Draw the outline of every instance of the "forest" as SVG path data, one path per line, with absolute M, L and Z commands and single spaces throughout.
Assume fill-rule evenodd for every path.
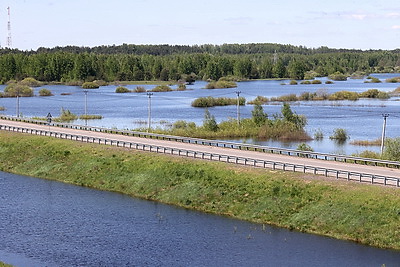
M 5 83 L 11 80 L 21 80 L 27 77 L 32 77 L 43 82 L 59 82 L 66 83 L 74 81 L 87 81 L 102 80 L 107 82 L 118 81 L 146 81 L 156 80 L 167 81 L 190 80 L 217 80 L 223 77 L 231 76 L 238 80 L 282 78 L 299 79 L 312 79 L 319 76 L 326 76 L 337 73 L 345 74 L 349 76 L 355 74 L 363 75 L 375 72 L 400 72 L 400 50 L 363 50 L 334 49 L 326 47 L 314 48 L 308 48 L 301 46 L 274 44 L 234 44 L 212 45 L 132 45 L 124 44 L 119 46 L 78 47 L 74 46 L 47 48 L 40 48 L 35 51 L 23 51 L 15 49 L 0 49 L 0 82 Z

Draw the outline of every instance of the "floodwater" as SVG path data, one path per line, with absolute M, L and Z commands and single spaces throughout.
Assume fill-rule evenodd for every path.
M 43 86 L 53 91 L 54 96 L 48 97 L 40 97 L 20 98 L 19 112 L 25 117 L 44 117 L 50 112 L 54 117 L 59 116 L 61 108 L 68 109 L 72 112 L 79 115 L 84 114 L 86 105 L 88 114 L 98 114 L 103 116 L 102 120 L 76 121 L 75 124 L 87 124 L 93 126 L 124 129 L 130 129 L 147 126 L 149 101 L 151 105 L 151 119 L 153 127 L 164 127 L 178 120 L 194 121 L 200 126 L 204 117 L 204 108 L 191 108 L 191 103 L 195 98 L 208 96 L 236 98 L 238 92 L 249 101 L 260 95 L 269 98 L 294 93 L 299 95 L 303 92 L 314 92 L 321 90 L 331 93 L 343 90 L 361 92 L 371 89 L 378 89 L 382 91 L 389 92 L 397 88 L 400 84 L 384 82 L 387 78 L 400 76 L 400 74 L 372 74 L 371 76 L 381 79 L 382 83 L 365 83 L 366 79 L 349 79 L 345 81 L 336 81 L 332 84 L 325 84 L 327 77 L 319 78 L 323 84 L 312 85 L 289 85 L 287 80 L 281 81 L 276 80 L 239 82 L 237 88 L 208 90 L 204 89 L 206 82 L 198 81 L 191 85 L 187 86 L 188 91 L 154 92 L 150 99 L 146 93 L 137 93 L 119 94 L 115 93 L 116 86 L 112 85 L 89 91 L 85 102 L 85 94 L 80 87 L 56 85 Z M 321 130 L 325 138 L 321 141 L 314 140 L 307 142 L 315 151 L 340 154 L 350 154 L 368 150 L 379 151 L 379 147 L 364 147 L 352 145 L 348 142 L 355 140 L 375 140 L 381 138 L 383 121 L 382 114 L 389 114 L 386 130 L 387 137 L 397 137 L 400 130 L 400 117 L 399 98 L 395 97 L 388 100 L 364 99 L 356 101 L 316 101 L 291 103 L 292 108 L 296 113 L 305 115 L 308 120 L 307 131 L 311 137 L 317 130 Z M 210 113 L 219 121 L 237 117 L 237 106 L 225 106 L 209 108 Z M 249 139 L 236 141 L 287 148 L 296 148 L 299 142 L 287 142 L 255 140 Z M 339 144 L 328 138 L 336 128 L 345 128 L 351 139 L 343 144 Z M 8 115 L 16 115 L 17 98 L 0 98 L 0 105 L 7 109 L 1 113 Z M 281 104 L 270 104 L 263 106 L 266 113 L 270 116 L 280 112 Z M 241 118 L 251 117 L 252 105 L 240 106 Z M 156 87 L 153 85 L 143 85 L 147 90 Z M 138 85 L 128 85 L 129 90 L 133 90 Z M 36 96 L 42 87 L 35 89 Z M 0 89 L 5 89 L 4 84 Z M 70 95 L 61 95 L 66 93 Z
M 249 223 L 224 217 L 211 215 L 137 199 L 115 193 L 101 191 L 50 181 L 0 172 L 0 260 L 16 266 L 30 267 L 45 266 L 383 266 L 400 266 L 400 252 L 375 248 L 319 236 L 290 231 L 274 227 Z

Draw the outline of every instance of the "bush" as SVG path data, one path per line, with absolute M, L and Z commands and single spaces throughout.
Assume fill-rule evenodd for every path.
M 205 88 L 208 89 L 220 89 L 229 88 L 233 88 L 237 87 L 237 86 L 236 82 L 230 81 L 220 80 L 216 82 L 211 82 L 207 84 Z
M 127 93 L 131 92 L 128 88 L 121 86 L 120 86 L 116 88 L 115 92 L 118 93 Z
M 359 97 L 358 93 L 354 92 L 346 91 L 340 91 L 332 94 L 327 98 L 332 101 L 335 100 L 350 100 L 354 101 L 359 99 Z
M 311 81 L 307 80 L 303 81 L 301 81 L 300 84 L 311 84 Z
M 329 137 L 330 139 L 340 141 L 346 141 L 349 137 L 346 130 L 342 128 L 337 128 L 336 130 L 335 128 L 333 135 Z
M 134 90 L 133 92 L 138 93 L 146 92 L 146 89 L 142 86 L 137 86 Z
M 370 89 L 364 92 L 360 93 L 360 97 L 365 98 L 371 98 L 388 99 L 390 97 L 388 93 L 381 91 L 380 91 L 377 89 Z
M 53 96 L 52 92 L 49 90 L 45 88 L 43 88 L 39 90 L 39 95 L 42 96 Z
M 173 91 L 169 86 L 165 85 L 159 85 L 157 86 L 150 91 L 154 92 L 166 92 Z
M 314 80 L 310 83 L 315 84 L 321 84 L 323 83 L 319 80 Z
M 16 96 L 25 97 L 30 97 L 34 95 L 33 89 L 30 87 L 26 85 L 11 83 L 13 84 L 9 84 L 4 90 L 4 97 L 18 97 Z
M 317 140 L 322 140 L 324 137 L 324 135 L 321 129 L 318 129 L 314 134 L 314 139 Z
M 203 127 L 208 131 L 217 132 L 219 128 L 214 116 L 210 114 L 210 112 L 206 109 L 203 123 Z
M 84 120 L 90 120 L 101 119 L 104 117 L 101 115 L 81 115 L 80 114 L 79 119 Z
M 386 79 L 386 82 L 391 83 L 399 83 L 400 81 L 400 77 L 393 77 L 395 78 L 390 78 Z
M 336 81 L 345 81 L 347 80 L 347 76 L 345 74 L 338 72 L 336 72 L 328 76 L 329 79 Z
M 82 84 L 82 88 L 87 89 L 98 89 L 99 87 L 99 85 L 93 82 L 86 82 Z
M 309 145 L 305 143 L 301 143 L 297 146 L 296 150 L 304 151 L 308 151 L 312 152 L 314 151 L 312 147 Z
M 292 85 L 296 85 L 299 83 L 295 80 L 291 80 L 289 84 Z
M 220 106 L 233 105 L 237 105 L 237 98 L 230 98 L 222 97 L 216 98 L 209 96 L 207 97 L 201 97 L 196 99 L 191 103 L 192 107 L 207 107 Z M 239 105 L 245 105 L 246 101 L 244 97 L 239 97 Z
M 78 117 L 77 115 L 72 113 L 70 110 L 62 108 L 61 110 L 61 114 L 59 118 L 55 119 L 56 121 L 67 122 L 72 121 L 77 119 Z
M 20 82 L 18 82 L 22 85 L 24 85 L 32 87 L 38 87 L 42 85 L 42 83 L 31 77 L 29 77 L 24 79 Z
M 298 101 L 298 99 L 296 95 L 297 94 L 287 94 L 289 95 L 278 96 L 280 97 L 275 97 L 271 98 L 271 101 L 284 102 L 289 102 Z
M 373 77 L 369 77 L 369 81 L 365 81 L 364 83 L 381 83 L 381 80 L 377 78 Z
M 254 100 L 247 102 L 248 104 L 253 105 L 258 105 L 256 104 L 261 105 L 266 103 L 270 100 L 266 97 L 262 96 L 257 96 Z
M 181 83 L 181 84 L 178 85 L 177 91 L 185 91 L 187 89 L 186 86 L 186 85 Z
M 324 83 L 327 84 L 334 84 L 334 82 L 329 80 L 328 80 Z
M 396 138 L 387 138 L 385 141 L 385 146 L 383 156 L 384 159 L 395 161 L 400 161 L 400 138 L 398 137 Z

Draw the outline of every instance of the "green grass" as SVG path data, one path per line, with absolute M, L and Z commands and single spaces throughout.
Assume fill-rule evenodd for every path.
M 258 223 L 266 223 L 301 231 L 320 234 L 342 239 L 352 240 L 365 244 L 379 247 L 400 249 L 400 198 L 399 189 L 322 179 L 316 179 L 311 175 L 235 166 L 228 164 L 175 157 L 103 146 L 37 136 L 4 132 L 0 132 L 0 170 L 8 172 L 54 180 L 104 190 L 119 192 L 140 198 L 162 202 L 196 210 L 229 216 Z
M 12 265 L 6 264 L 2 262 L 0 262 L 0 267 L 12 267 Z

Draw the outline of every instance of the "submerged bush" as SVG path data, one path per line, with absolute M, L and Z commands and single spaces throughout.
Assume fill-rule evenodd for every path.
M 86 82 L 82 84 L 82 88 L 87 89 L 98 89 L 100 87 L 97 83 L 93 82 Z
M 233 88 L 237 87 L 237 86 L 236 82 L 230 81 L 220 80 L 216 82 L 211 82 L 207 84 L 205 88 L 208 89 L 220 89 L 229 88 Z
M 120 86 L 116 88 L 115 93 L 127 93 L 131 92 L 128 88 L 121 86 Z
M 266 103 L 270 100 L 266 97 L 262 96 L 257 96 L 254 100 L 248 101 L 247 104 L 254 105 L 261 105 Z
M 347 76 L 345 74 L 338 72 L 336 72 L 328 76 L 329 79 L 336 81 L 345 81 L 347 80 Z
M 43 88 L 39 90 L 39 95 L 42 96 L 53 96 L 52 92 L 49 90 L 45 88 Z
M 138 93 L 146 92 L 146 89 L 142 86 L 137 86 L 133 91 L 133 92 Z
M 159 85 L 157 86 L 150 91 L 154 92 L 166 92 L 173 91 L 169 86 L 165 85 Z
M 220 97 L 216 98 L 209 96 L 207 97 L 201 97 L 196 99 L 191 103 L 192 107 L 207 107 L 220 106 L 233 105 L 237 105 L 237 98 L 232 98 Z M 239 105 L 245 105 L 246 101 L 244 97 L 239 97 Z
M 340 141 L 346 141 L 349 137 L 346 130 L 342 128 L 336 128 L 338 129 L 334 129 L 334 131 L 333 135 L 329 137 L 330 139 Z
M 26 85 L 11 83 L 4 89 L 4 92 L 3 97 L 18 97 L 16 96 L 23 97 L 30 97 L 34 95 L 34 92 L 32 88 Z

